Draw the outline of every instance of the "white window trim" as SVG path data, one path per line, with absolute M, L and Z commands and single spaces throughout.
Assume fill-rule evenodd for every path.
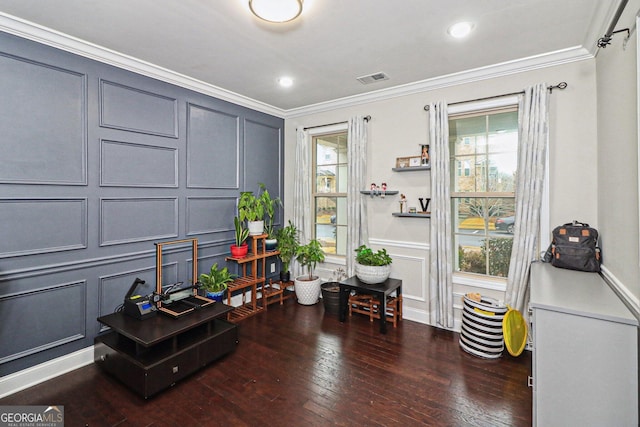
M 348 122 L 334 124 L 307 129 L 310 143 L 313 144 L 313 137 L 341 132 L 348 132 Z M 330 255 L 325 255 L 325 259 L 324 263 L 331 263 L 346 266 L 346 256 L 332 254 Z M 313 182 L 314 170 L 315 166 L 312 161 L 313 159 L 313 147 L 309 147 L 309 152 L 312 157 L 308 162 L 312 166 L 309 171 L 309 183 Z M 309 192 L 313 195 L 315 192 L 312 187 Z M 315 200 L 314 205 L 315 207 Z
M 487 100 L 477 101 L 453 105 L 449 106 L 447 110 L 449 115 L 468 113 L 480 110 L 512 106 L 519 104 L 519 99 L 516 94 L 515 96 L 508 96 Z M 505 292 L 507 282 L 506 278 L 499 278 L 485 277 L 473 274 L 454 272 L 452 278 L 453 284 L 457 285 L 472 286 L 478 288 Z M 545 251 L 550 241 L 550 228 L 549 223 L 550 219 L 549 198 L 549 145 L 547 140 L 546 155 L 545 182 L 542 196 L 540 238 L 540 250 Z

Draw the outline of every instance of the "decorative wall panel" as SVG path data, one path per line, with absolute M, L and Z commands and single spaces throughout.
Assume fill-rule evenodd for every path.
M 191 197 L 187 199 L 187 235 L 192 236 L 202 234 L 234 230 L 231 219 L 237 215 L 236 203 L 237 197 Z
M 178 233 L 178 200 L 174 198 L 102 198 L 100 212 L 100 241 L 102 246 L 128 243 L 151 240 L 158 240 L 177 237 Z
M 0 104 L 0 133 L 2 140 L 0 147 L 0 182 L 60 185 L 87 185 L 87 133 L 86 76 L 80 73 L 8 55 L 0 55 L 0 93 L 2 97 Z
M 87 244 L 87 199 L 83 198 L 70 199 L 64 198 L 52 199 L 0 199 L 0 222 L 3 231 L 0 240 L 0 258 L 62 251 L 86 248 Z
M 258 183 L 264 183 L 273 198 L 281 195 L 279 194 L 281 173 L 270 173 L 270 171 L 281 171 L 281 129 L 272 125 L 265 124 L 250 120 L 245 120 L 244 125 L 244 162 L 243 167 L 245 178 L 245 191 L 258 191 Z M 267 166 L 263 168 L 255 168 L 251 166 L 259 162 Z
M 101 79 L 100 84 L 100 126 L 128 131 L 175 138 L 178 137 L 178 118 L 177 100 L 172 98 L 107 81 Z
M 170 148 L 115 141 L 101 140 L 101 186 L 151 187 L 178 187 L 178 152 L 176 148 Z
M 198 236 L 198 254 L 206 259 L 199 272 L 207 271 L 214 259 L 223 264 L 232 238 L 237 196 L 245 184 L 239 171 L 243 165 L 251 169 L 251 187 L 265 181 L 274 195 L 282 195 L 282 186 L 274 188 L 282 173 L 282 143 L 280 135 L 285 120 L 80 56 L 0 31 L 0 257 L 0 376 L 12 374 L 49 361 L 57 368 L 57 359 L 91 346 L 100 328 L 96 317 L 114 311 L 136 276 L 155 285 L 155 242 Z M 177 248 L 164 253 L 163 279 L 168 283 L 191 278 L 189 249 Z M 245 144 L 260 146 L 244 159 Z M 250 138 L 245 138 L 246 120 L 250 120 Z
M 0 297 L 0 330 L 0 365 L 9 361 L 47 350 L 64 344 L 84 338 L 86 334 L 86 320 L 85 316 L 86 304 L 86 282 L 82 280 L 77 282 L 61 284 Z M 37 307 L 37 315 L 25 315 L 32 312 L 33 307 Z M 62 309 L 65 315 L 60 315 Z
M 191 104 L 187 105 L 187 186 L 199 188 L 235 189 L 239 187 L 238 159 L 239 155 L 239 116 L 232 115 Z

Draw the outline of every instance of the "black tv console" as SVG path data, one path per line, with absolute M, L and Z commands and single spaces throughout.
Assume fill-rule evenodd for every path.
M 100 317 L 96 320 L 111 328 L 110 332 L 97 336 L 94 341 L 94 362 L 105 371 L 114 376 L 146 399 L 151 396 L 170 386 L 213 361 L 234 350 L 238 342 L 237 326 L 223 319 L 234 308 L 218 302 L 180 318 L 158 315 L 142 321 L 119 312 Z

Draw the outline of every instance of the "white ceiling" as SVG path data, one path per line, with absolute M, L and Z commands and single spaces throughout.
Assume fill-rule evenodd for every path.
M 367 94 L 427 85 L 431 82 L 463 76 L 477 77 L 492 70 L 537 66 L 594 55 L 596 39 L 603 35 L 620 0 L 304 0 L 304 14 L 294 22 L 283 24 L 268 24 L 251 15 L 245 0 L 0 0 L 0 30 L 24 36 L 77 52 L 89 52 L 90 57 L 109 58 L 127 68 L 144 72 L 155 68 L 157 75 L 181 74 L 176 78 L 191 81 L 193 87 L 207 87 L 228 99 L 239 98 L 241 102 L 283 116 L 327 103 L 361 98 Z M 476 27 L 470 37 L 462 41 L 449 37 L 446 32 L 448 25 L 461 20 L 473 21 Z M 384 71 L 390 80 L 364 85 L 355 78 Z M 285 90 L 277 85 L 277 80 L 282 74 L 294 78 L 294 86 Z

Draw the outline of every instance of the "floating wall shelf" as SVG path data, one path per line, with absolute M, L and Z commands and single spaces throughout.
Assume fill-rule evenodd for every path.
M 360 190 L 360 192 L 361 194 L 370 195 L 373 193 L 374 196 L 381 196 L 383 192 L 381 191 L 371 192 L 373 191 L 367 190 Z M 398 194 L 399 191 L 395 190 L 386 190 L 388 191 L 384 191 L 385 196 L 388 195 L 394 195 Z
M 392 215 L 396 217 L 404 217 L 423 218 L 430 218 L 431 216 L 430 212 L 428 213 L 406 213 L 394 212 Z
M 406 172 L 419 171 L 430 170 L 432 166 L 429 165 L 425 166 L 420 166 L 408 167 L 400 168 L 396 167 L 392 168 L 393 171 L 398 172 Z

